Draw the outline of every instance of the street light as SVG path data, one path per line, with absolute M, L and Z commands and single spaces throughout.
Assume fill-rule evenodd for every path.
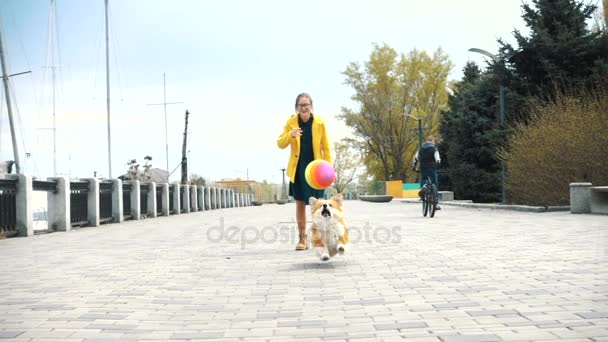
M 502 78 L 501 76 L 499 86 L 499 108 L 500 112 L 499 117 L 500 128 L 504 129 L 505 114 L 504 93 L 504 87 L 502 83 Z M 482 49 L 475 48 L 471 48 L 467 51 L 479 53 L 492 59 L 497 64 L 503 61 L 503 55 L 498 56 L 487 51 Z M 501 159 L 501 176 L 502 198 L 502 203 L 506 205 L 507 201 L 505 187 L 505 169 L 504 160 Z

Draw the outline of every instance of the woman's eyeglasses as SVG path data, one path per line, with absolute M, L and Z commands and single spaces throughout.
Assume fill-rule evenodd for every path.
M 310 108 L 313 105 L 309 103 L 304 103 L 306 104 L 299 104 L 296 106 L 300 109 Z

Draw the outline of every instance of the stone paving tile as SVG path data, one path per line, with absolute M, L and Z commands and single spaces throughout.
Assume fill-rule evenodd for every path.
M 219 341 L 475 341 L 608 341 L 608 217 L 570 214 L 566 212 L 530 213 L 445 206 L 434 219 L 422 218 L 418 204 L 345 201 L 353 242 L 349 254 L 326 263 L 318 261 L 313 251 L 293 252 L 297 237 L 293 218 L 294 204 L 225 209 L 114 224 L 31 237 L 0 240 L 0 249 L 12 259 L 0 274 L 0 337 L 15 341 L 93 341 L 97 340 L 174 341 L 214 340 Z

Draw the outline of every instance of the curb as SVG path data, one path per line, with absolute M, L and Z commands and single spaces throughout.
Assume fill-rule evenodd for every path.
M 443 206 L 453 206 L 469 208 L 489 209 L 498 210 L 508 210 L 539 213 L 546 212 L 567 211 L 571 210 L 569 206 L 551 206 L 547 207 L 541 206 L 512 205 L 507 205 L 491 203 L 473 203 L 469 200 L 465 201 L 451 201 L 439 202 Z M 417 199 L 411 199 L 409 200 L 401 200 L 402 203 L 413 203 L 418 204 L 421 202 Z

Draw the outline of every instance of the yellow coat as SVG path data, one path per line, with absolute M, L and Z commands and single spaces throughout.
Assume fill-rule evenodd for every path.
M 283 149 L 290 145 L 292 146 L 287 168 L 287 175 L 292 183 L 295 181 L 295 175 L 298 163 L 300 151 L 300 136 L 293 138 L 290 136 L 293 129 L 299 128 L 298 119 L 298 113 L 290 117 L 285 125 L 283 131 L 277 140 L 277 144 L 279 148 Z M 315 117 L 312 124 L 312 135 L 314 160 L 323 159 L 333 164 L 328 137 L 324 120 L 315 114 L 311 114 Z

